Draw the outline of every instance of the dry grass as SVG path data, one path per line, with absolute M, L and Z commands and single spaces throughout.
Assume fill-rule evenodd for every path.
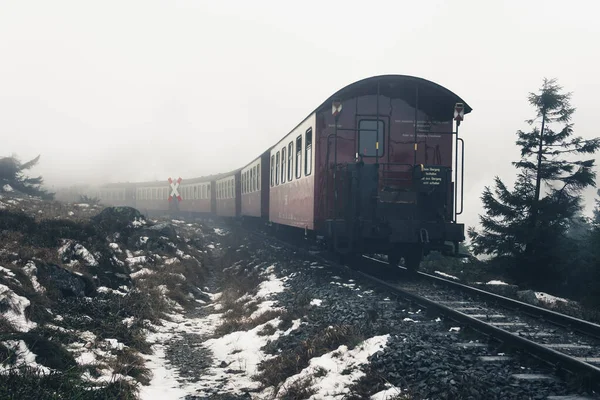
M 270 310 L 261 314 L 254 318 L 225 318 L 223 322 L 215 329 L 214 337 L 220 337 L 227 334 L 238 331 L 246 331 L 268 322 L 282 315 L 284 311 L 274 310 Z M 269 324 L 264 327 L 261 331 L 263 335 L 268 334 L 267 332 L 275 333 L 276 329 L 275 327 Z
M 148 385 L 150 383 L 152 376 L 151 371 L 145 367 L 144 359 L 135 352 L 127 347 L 122 350 L 118 350 L 115 362 L 109 364 L 113 369 L 114 373 L 132 377 L 144 385 Z
M 350 350 L 364 339 L 363 335 L 354 327 L 345 325 L 336 325 L 324 329 L 308 340 L 302 341 L 300 345 L 291 350 L 285 351 L 276 357 L 265 361 L 260 364 L 258 370 L 261 372 L 255 378 L 266 387 L 274 386 L 277 387 L 289 377 L 298 373 L 308 366 L 311 358 L 320 356 L 339 347 L 341 345 L 347 345 Z

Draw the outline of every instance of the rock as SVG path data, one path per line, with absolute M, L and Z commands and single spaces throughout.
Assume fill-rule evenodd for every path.
M 106 233 L 121 232 L 140 227 L 147 223 L 141 213 L 137 209 L 130 207 L 107 207 L 97 215 L 91 218 L 92 222 L 94 222 L 97 228 Z
M 527 303 L 535 305 L 539 305 L 539 301 L 533 290 L 525 290 L 521 291 L 517 291 L 517 297 L 521 300 Z
M 59 290 L 63 297 L 80 297 L 92 295 L 95 291 L 95 288 L 92 281 L 84 277 L 71 272 L 59 266 L 52 264 L 42 264 L 38 266 L 38 276 L 42 285 L 47 288 L 53 287 Z

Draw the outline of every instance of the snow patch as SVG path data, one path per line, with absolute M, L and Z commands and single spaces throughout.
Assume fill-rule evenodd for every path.
M 348 347 L 344 345 L 340 346 L 336 350 L 319 357 L 312 358 L 309 365 L 299 373 L 287 379 L 275 397 L 278 398 L 287 387 L 300 380 L 307 379 L 311 379 L 311 385 L 315 393 L 311 398 L 320 399 L 343 399 L 349 392 L 349 386 L 360 378 L 366 374 L 360 370 L 360 366 L 367 363 L 370 356 L 378 351 L 381 351 L 386 345 L 389 335 L 382 335 L 373 337 L 366 340 L 352 350 L 348 350 Z
M 457 280 L 459 280 L 459 278 L 449 274 L 445 273 L 441 271 L 434 271 L 434 273 L 435 273 L 446 278 Z
M 37 326 L 36 322 L 29 321 L 24 314 L 26 308 L 30 306 L 30 302 L 27 298 L 18 295 L 8 287 L 0 283 L 0 304 L 4 304 L 8 306 L 8 309 L 1 314 L 4 318 L 20 332 L 27 332 Z
M 310 305 L 320 306 L 322 304 L 322 300 L 318 299 L 313 299 L 312 301 L 311 299 Z
M 13 192 L 14 190 L 9 184 L 5 184 L 3 187 L 3 191 L 6 192 Z
M 492 280 L 486 283 L 488 285 L 508 285 L 508 284 L 502 281 L 498 280 Z
M 558 297 L 542 292 L 535 292 L 535 295 L 538 300 L 544 303 L 552 305 L 556 304 L 557 302 L 568 303 L 569 301 L 570 300 L 564 298 Z

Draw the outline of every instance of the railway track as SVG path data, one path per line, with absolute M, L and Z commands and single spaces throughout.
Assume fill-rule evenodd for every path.
M 579 319 L 472 287 L 420 272 L 415 275 L 417 279 L 388 281 L 364 272 L 358 271 L 362 276 L 430 310 L 440 313 L 464 326 L 468 326 L 508 345 L 522 350 L 550 364 L 556 373 L 564 371 L 572 373 L 583 385 L 597 391 L 600 389 L 600 325 Z M 365 261 L 378 264 L 388 264 L 382 261 L 362 256 Z
M 566 378 L 589 390 L 600 393 L 600 325 L 525 303 L 476 288 L 424 273 L 408 274 L 402 272 L 389 274 L 390 268 L 387 262 L 369 257 L 363 256 L 343 264 L 336 262 L 336 258 L 327 252 L 309 250 L 305 246 L 279 239 L 261 232 L 251 231 L 253 236 L 274 241 L 281 245 L 290 247 L 328 265 L 357 273 L 365 279 L 429 310 L 456 322 L 464 328 L 469 327 L 501 343 L 503 348 L 508 348 L 529 354 L 549 365 L 555 376 L 547 375 L 515 374 L 515 379 L 547 379 Z M 495 354 L 481 357 L 483 362 L 500 362 L 511 359 L 509 355 L 504 354 L 500 355 Z M 558 396 L 554 399 L 584 399 L 584 397 Z M 487 346 L 481 343 L 464 343 L 465 347 Z M 379 277 L 363 271 L 381 271 Z

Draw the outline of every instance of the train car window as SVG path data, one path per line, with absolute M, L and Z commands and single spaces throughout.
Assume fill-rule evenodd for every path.
M 296 177 L 298 180 L 301 176 L 302 172 L 302 135 L 301 135 L 296 138 Z
M 384 122 L 380 120 L 367 119 L 359 120 L 359 138 L 358 136 L 359 147 L 358 151 L 362 156 L 369 157 L 382 156 L 384 152 Z
M 259 163 L 256 167 L 256 173 L 255 175 L 257 179 L 257 190 L 260 191 L 261 185 L 261 178 L 260 169 L 260 165 Z
M 256 164 L 253 168 L 253 173 L 254 181 L 253 185 L 254 191 L 257 191 L 258 185 L 257 167 Z
M 246 189 L 247 181 L 246 172 L 245 172 L 243 173 L 242 174 L 242 193 L 246 193 Z
M 277 152 L 276 154 L 276 158 L 275 175 L 275 184 L 278 185 L 279 185 L 279 179 L 280 161 L 280 152 Z
M 284 183 L 286 182 L 286 166 L 287 162 L 286 151 L 286 147 L 283 147 L 281 151 L 281 182 Z
M 306 131 L 305 136 L 305 176 L 309 176 L 311 174 L 312 170 L 312 128 L 310 128 Z
M 287 169 L 288 181 L 292 181 L 293 179 L 293 142 L 288 143 L 288 164 Z
M 273 156 L 271 156 L 270 171 L 270 184 L 272 188 L 274 185 L 274 163 L 275 157 Z

